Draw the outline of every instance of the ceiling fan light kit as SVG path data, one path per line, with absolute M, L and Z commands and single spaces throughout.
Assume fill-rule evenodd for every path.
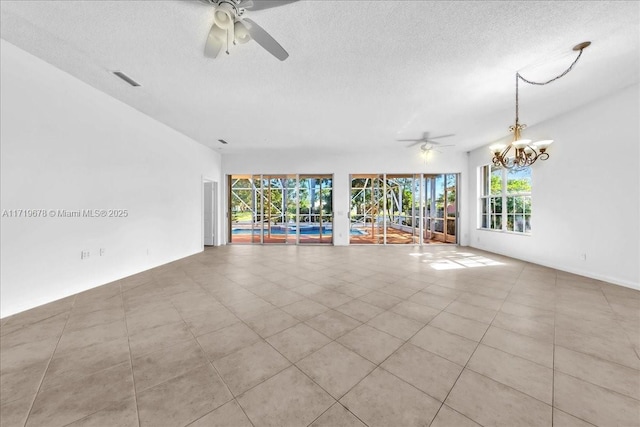
M 235 17 L 237 13 L 235 8 L 232 4 L 226 1 L 221 1 L 216 7 L 214 14 L 214 23 L 219 27 L 223 29 L 229 30 L 234 24 Z
M 236 21 L 234 25 L 234 29 L 235 41 L 240 44 L 244 44 L 251 40 L 251 37 L 246 26 L 240 21 Z
M 455 145 L 449 144 L 444 145 L 436 140 L 437 139 L 455 136 L 454 134 L 449 134 L 432 137 L 429 136 L 429 132 L 424 132 L 422 138 L 418 139 L 401 139 L 396 141 L 407 142 L 413 142 L 406 147 L 412 147 L 416 145 L 420 145 L 420 156 L 426 163 L 430 157 L 430 154 L 434 151 L 441 152 L 435 148 L 451 147 Z
M 259 2 L 250 0 L 201 0 L 215 7 L 212 26 L 206 41 L 204 53 L 206 57 L 217 58 L 220 52 L 226 46 L 225 52 L 229 54 L 229 44 L 244 44 L 253 39 L 266 50 L 281 61 L 285 60 L 289 55 L 280 44 L 255 22 L 244 17 L 245 12 L 251 10 L 261 10 L 288 4 L 297 1 L 270 1 L 264 0 Z
M 501 144 L 493 144 L 489 148 L 493 154 L 492 162 L 494 166 L 501 167 L 512 170 L 519 170 L 532 165 L 538 160 L 546 160 L 550 157 L 547 151 L 548 147 L 554 142 L 550 139 L 533 142 L 529 139 L 525 139 L 521 138 L 521 134 L 527 125 L 519 123 L 519 96 L 518 85 L 520 80 L 531 85 L 546 85 L 562 77 L 571 71 L 580 58 L 584 49 L 592 43 L 587 41 L 574 46 L 573 50 L 579 52 L 576 58 L 570 66 L 563 72 L 557 76 L 545 82 L 538 82 L 527 80 L 518 71 L 515 77 L 516 81 L 515 102 L 515 124 L 509 127 L 509 131 L 513 134 L 513 139 L 511 143 L 507 145 Z M 512 148 L 514 149 L 514 156 L 509 155 Z

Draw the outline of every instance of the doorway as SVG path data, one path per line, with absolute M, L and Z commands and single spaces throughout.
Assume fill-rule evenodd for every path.
M 202 200 L 202 226 L 203 246 L 212 246 L 216 245 L 216 212 L 217 190 L 217 183 L 211 180 L 203 179 L 202 188 L 203 193 Z

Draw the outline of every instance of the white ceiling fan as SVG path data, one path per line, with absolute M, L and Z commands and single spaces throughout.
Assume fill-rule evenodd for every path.
M 243 44 L 253 39 L 266 50 L 281 61 L 285 60 L 289 55 L 283 47 L 261 27 L 252 20 L 243 16 L 248 11 L 257 11 L 289 4 L 298 0 L 281 1 L 263 0 L 199 0 L 215 7 L 214 22 L 208 35 L 204 51 L 205 57 L 216 58 L 225 46 L 225 52 L 229 54 L 229 44 Z
M 416 145 L 420 145 L 420 149 L 422 153 L 426 155 L 431 151 L 440 151 L 435 148 L 451 147 L 455 145 L 449 144 L 445 145 L 435 140 L 437 139 L 454 136 L 454 134 L 450 134 L 442 135 L 434 137 L 429 137 L 429 132 L 424 132 L 422 138 L 418 139 L 401 139 L 396 141 L 407 142 L 413 142 L 407 146 L 407 148 L 412 147 Z

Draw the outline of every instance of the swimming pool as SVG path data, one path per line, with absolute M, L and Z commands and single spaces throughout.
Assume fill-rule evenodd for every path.
M 296 225 L 286 227 L 282 226 L 271 226 L 271 234 L 275 235 L 296 234 Z M 320 226 L 300 226 L 300 235 L 320 235 Z M 232 229 L 232 235 L 260 235 L 261 229 L 243 229 L 245 228 Z M 332 235 L 332 229 L 323 225 L 322 230 L 322 235 Z M 360 230 L 352 229 L 350 232 L 351 235 L 363 235 L 367 233 Z M 263 233 L 267 234 L 268 230 L 265 228 Z

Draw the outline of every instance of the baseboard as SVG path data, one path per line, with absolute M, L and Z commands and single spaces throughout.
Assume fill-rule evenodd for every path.
M 593 279 L 602 281 L 616 285 L 621 286 L 640 291 L 640 284 L 629 280 L 607 275 L 602 275 L 585 270 L 572 268 L 552 263 L 542 259 L 517 257 L 512 254 L 488 249 L 476 246 L 468 246 L 473 248 L 506 256 L 523 261 L 532 263 L 562 271 L 569 273 L 578 275 Z

